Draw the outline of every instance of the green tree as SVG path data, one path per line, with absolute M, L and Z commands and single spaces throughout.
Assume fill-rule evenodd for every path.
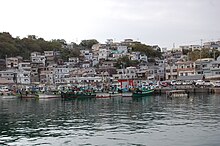
M 82 40 L 80 44 L 78 45 L 84 49 L 91 49 L 93 45 L 99 43 L 96 39 L 92 39 L 88 40 Z
M 159 57 L 159 59 L 162 55 L 160 51 L 154 50 L 153 49 L 151 46 L 139 43 L 136 43 L 131 46 L 132 47 L 132 51 L 137 51 L 142 53 L 148 56 L 149 57 Z
M 204 48 L 201 50 L 197 50 L 199 49 L 189 52 L 188 55 L 190 56 L 188 56 L 191 61 L 197 61 L 195 60 L 202 58 L 200 59 L 205 58 L 212 58 L 213 57 L 213 53 L 210 49 Z
M 119 58 L 116 63 L 115 66 L 117 68 L 124 68 L 132 66 L 136 66 L 140 63 L 136 60 L 129 60 L 131 59 L 127 56 L 122 56 L 124 57 Z

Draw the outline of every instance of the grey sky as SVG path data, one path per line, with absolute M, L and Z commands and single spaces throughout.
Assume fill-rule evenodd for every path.
M 151 45 L 156 44 L 162 47 L 172 47 L 174 42 L 177 46 L 187 44 L 200 44 L 200 39 L 207 41 L 220 39 L 220 19 L 217 17 L 220 13 L 220 0 L 8 0 L 6 1 L 1 1 L 0 17 L 1 19 L 0 28 L 0 32 L 10 32 L 15 37 L 17 36 L 24 37 L 30 34 L 34 34 L 47 40 L 54 39 L 64 39 L 69 42 L 72 41 L 79 43 L 83 39 L 96 39 L 103 43 L 107 39 L 111 38 L 116 41 L 120 41 L 126 38 L 131 38 Z

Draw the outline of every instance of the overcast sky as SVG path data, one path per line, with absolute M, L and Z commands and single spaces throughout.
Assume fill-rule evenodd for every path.
M 129 38 L 143 42 L 143 43 L 152 45 L 157 44 L 161 47 L 172 47 L 174 42 L 176 46 L 187 44 L 200 44 L 200 40 L 203 39 L 203 41 L 220 40 L 220 0 L 5 0 L 0 2 L 0 19 L 0 32 L 9 32 L 14 37 L 19 36 L 22 38 L 28 35 L 35 35 L 44 38 L 45 40 L 58 39 L 64 39 L 68 42 L 72 41 L 78 43 L 84 39 L 97 39 L 99 42 L 104 43 L 106 39 L 112 38 L 116 41 L 121 41 L 126 38 Z

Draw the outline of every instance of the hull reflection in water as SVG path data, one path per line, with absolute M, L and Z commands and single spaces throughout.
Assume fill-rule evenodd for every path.
M 124 97 L 117 97 L 105 99 L 90 98 L 88 99 L 78 99 L 67 101 L 62 100 L 61 98 L 49 100 L 25 100 L 21 99 L 11 100 L 4 100 L 0 98 L 0 133 L 0 145 L 147 145 L 151 146 L 160 145 L 166 146 L 205 145 L 220 145 L 219 137 L 220 131 L 220 101 L 219 96 L 211 95 L 193 95 L 188 98 L 183 98 L 169 99 L 164 96 L 151 96 L 138 98 Z

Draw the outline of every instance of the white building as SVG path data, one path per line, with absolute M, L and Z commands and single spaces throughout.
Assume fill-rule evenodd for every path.
M 177 64 L 177 72 L 178 76 L 190 76 L 195 75 L 195 67 L 194 62 L 190 61 L 189 61 L 181 62 L 183 61 L 179 61 L 175 64 Z
M 123 46 L 119 45 L 121 46 L 117 46 L 117 49 L 120 54 L 127 54 L 128 52 L 128 47 L 127 46 Z
M 113 78 L 114 80 L 121 79 L 133 79 L 137 78 L 136 71 L 137 73 L 137 71 L 136 67 L 128 67 L 125 69 L 117 69 L 117 74 L 113 74 Z
M 93 53 L 89 51 L 91 50 L 80 50 L 81 54 L 83 54 L 83 56 L 84 56 L 86 60 L 92 60 L 93 56 Z
M 3 79 L 9 83 L 16 83 L 17 74 L 17 70 L 13 69 L 11 69 L 4 71 L 0 71 L 0 79 Z
M 27 85 L 31 83 L 30 76 L 30 71 L 22 70 L 18 70 L 17 75 L 17 82 L 18 84 Z
M 69 73 L 71 69 L 64 66 L 58 66 L 60 67 L 55 67 L 53 71 L 54 83 L 57 84 L 62 84 L 66 83 L 66 79 L 69 78 Z
M 38 52 L 35 52 L 31 53 L 31 62 L 36 63 L 40 63 L 44 64 L 44 67 L 46 63 L 46 59 L 45 55 L 40 55 L 42 54 Z
M 181 49 L 184 50 L 182 49 L 192 51 L 198 50 L 201 50 L 201 45 L 183 45 L 185 46 L 180 46 Z
M 108 54 L 108 49 L 104 48 L 100 48 L 99 51 L 99 53 L 98 60 L 102 59 L 106 60 L 108 58 L 109 52 Z
M 173 64 L 169 65 L 171 64 L 167 64 L 166 67 L 166 80 L 176 80 L 178 76 L 177 71 L 177 65 Z
M 6 58 L 6 68 L 18 68 L 18 65 L 20 61 L 19 58 L 15 57 L 9 57 L 11 58 Z
M 31 63 L 29 62 L 22 62 L 18 64 L 18 69 L 21 70 L 31 71 Z

